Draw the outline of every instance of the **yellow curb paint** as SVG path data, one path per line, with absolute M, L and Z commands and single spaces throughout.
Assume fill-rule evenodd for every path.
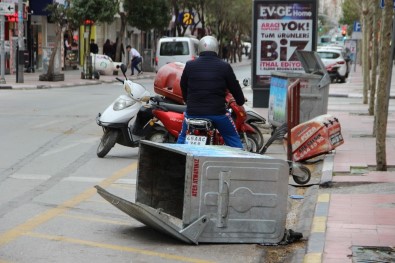
M 311 232 L 314 233 L 324 233 L 326 229 L 326 217 L 314 217 L 313 219 L 312 228 Z
M 321 257 L 322 259 L 322 253 L 307 253 L 304 257 L 303 263 L 320 263 L 322 262 Z
M 0 246 L 4 245 L 12 241 L 22 235 L 33 230 L 33 229 L 55 217 L 74 207 L 80 203 L 96 194 L 96 189 L 92 187 L 86 190 L 80 194 L 68 200 L 56 207 L 52 209 L 46 211 L 28 220 L 20 225 L 15 227 L 0 235 Z M 102 181 L 99 185 L 104 188 L 107 187 L 120 178 L 124 176 L 137 168 L 137 162 L 132 164 L 116 172 L 116 173 Z
M 317 199 L 317 202 L 329 202 L 330 198 L 330 194 L 326 193 L 327 194 L 320 194 Z
M 214 261 L 211 261 L 197 259 L 181 256 L 170 254 L 157 252 L 128 246 L 122 246 L 103 243 L 95 242 L 84 240 L 77 239 L 60 236 L 48 235 L 39 233 L 31 232 L 26 233 L 26 235 L 32 237 L 65 242 L 88 246 L 108 249 L 126 252 L 136 253 L 145 255 L 149 256 L 158 257 L 170 260 L 182 261 L 182 262 L 205 263 L 210 263 Z

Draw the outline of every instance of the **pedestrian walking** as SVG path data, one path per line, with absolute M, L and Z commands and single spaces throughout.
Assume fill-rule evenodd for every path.
M 138 76 L 139 75 L 143 73 L 141 68 L 139 68 L 139 64 L 142 62 L 142 58 L 139 52 L 134 48 L 132 48 L 129 44 L 126 48 L 129 53 L 129 58 L 131 62 L 131 75 L 134 75 L 134 70 L 135 68 L 138 72 Z

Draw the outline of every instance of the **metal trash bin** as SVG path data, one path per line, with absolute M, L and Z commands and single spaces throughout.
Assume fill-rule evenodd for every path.
M 140 145 L 135 204 L 111 194 L 96 185 L 98 193 L 115 206 L 132 217 L 145 224 L 166 233 L 187 243 L 196 244 L 200 242 L 215 243 L 277 243 L 281 241 L 284 235 L 287 210 L 288 185 L 289 167 L 286 161 L 248 152 L 225 146 L 200 146 L 177 144 L 161 144 L 143 140 Z
M 329 90 L 329 86 L 331 82 L 330 77 L 325 68 L 325 67 L 317 53 L 312 51 L 297 51 L 298 57 L 306 73 L 288 72 L 272 72 L 271 79 L 268 113 L 268 120 L 272 125 L 278 127 L 287 121 L 286 112 L 286 94 L 288 86 L 297 79 L 300 79 L 301 83 L 300 96 L 300 116 L 299 123 L 307 121 L 316 117 L 327 113 Z

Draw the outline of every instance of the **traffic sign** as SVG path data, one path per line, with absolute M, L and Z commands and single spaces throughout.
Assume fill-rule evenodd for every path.
M 188 25 L 186 26 L 194 24 L 194 14 L 189 12 L 183 12 L 179 13 L 179 21 L 184 25 Z
M 15 13 L 15 4 L 13 3 L 5 3 L 1 2 L 0 5 L 0 15 L 10 15 Z
M 382 8 L 383 10 L 384 6 L 384 0 L 380 0 L 380 8 Z M 395 10 L 395 0 L 393 0 L 393 7 Z
M 362 31 L 361 28 L 361 23 L 357 21 L 354 21 L 353 32 L 361 32 Z

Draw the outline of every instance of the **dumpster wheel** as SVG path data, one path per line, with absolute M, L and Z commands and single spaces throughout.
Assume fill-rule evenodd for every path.
M 303 185 L 309 182 L 311 177 L 311 173 L 309 169 L 306 166 L 299 164 L 295 165 L 292 165 L 291 172 L 294 181 L 298 184 Z M 299 170 L 296 174 L 296 169 Z

